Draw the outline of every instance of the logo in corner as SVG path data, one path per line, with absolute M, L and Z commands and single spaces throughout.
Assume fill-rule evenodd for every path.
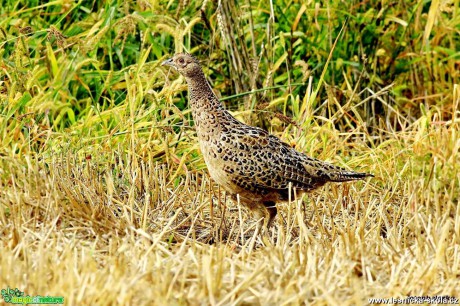
M 21 305 L 30 304 L 64 304 L 64 297 L 60 296 L 28 296 L 30 295 L 25 296 L 23 292 L 18 289 L 19 288 L 12 289 L 8 287 L 7 289 L 2 289 L 1 294 L 4 302 L 14 304 L 23 304 Z

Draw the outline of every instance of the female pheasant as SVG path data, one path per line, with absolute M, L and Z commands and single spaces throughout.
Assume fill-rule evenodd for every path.
M 211 178 L 232 194 L 240 196 L 240 202 L 248 207 L 258 219 L 263 219 L 264 228 L 268 228 L 277 214 L 276 202 L 288 200 L 289 185 L 301 192 L 307 192 L 319 187 L 328 182 L 342 182 L 363 179 L 373 175 L 366 173 L 353 172 L 310 157 L 295 150 L 278 138 L 259 128 L 246 125 L 235 119 L 229 112 L 225 110 L 206 79 L 198 60 L 188 53 L 179 53 L 161 64 L 175 68 L 184 77 L 188 85 L 189 100 L 201 150 Z

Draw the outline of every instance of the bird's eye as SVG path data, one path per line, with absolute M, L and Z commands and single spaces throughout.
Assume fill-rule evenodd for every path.
M 181 58 L 177 61 L 181 64 L 184 64 L 184 60 L 185 59 Z

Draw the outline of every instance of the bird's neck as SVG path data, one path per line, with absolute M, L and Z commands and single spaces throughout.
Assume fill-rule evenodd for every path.
M 210 85 L 206 79 L 203 73 L 196 75 L 192 78 L 186 78 L 189 90 L 189 99 L 193 113 L 200 112 L 220 112 L 224 111 L 224 109 L 218 98 L 212 90 Z

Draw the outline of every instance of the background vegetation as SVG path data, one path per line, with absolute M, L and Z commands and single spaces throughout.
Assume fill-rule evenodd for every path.
M 447 295 L 460 297 L 460 207 L 459 135 L 460 113 L 460 12 L 458 0 L 416 1 L 332 1 L 328 3 L 308 1 L 154 1 L 4 1 L 0 3 L 0 288 L 18 288 L 27 294 L 64 296 L 67 304 L 304 304 L 367 304 L 368 298 Z M 198 148 L 183 78 L 158 64 L 176 52 L 188 51 L 200 59 L 214 90 L 239 120 L 265 128 L 307 154 L 348 168 L 372 172 L 377 177 L 366 182 L 327 186 L 313 194 L 279 206 L 281 214 L 267 239 L 254 234 L 255 224 L 249 213 L 228 199 L 208 177 Z

